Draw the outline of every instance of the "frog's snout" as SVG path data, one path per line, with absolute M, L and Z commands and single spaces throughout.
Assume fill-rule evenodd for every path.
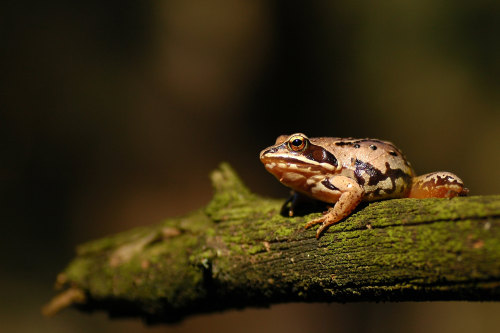
M 264 157 L 265 155 L 268 151 L 268 149 L 265 149 L 261 151 L 259 157 L 262 162 L 263 162 Z
M 260 154 L 260 159 L 264 164 L 266 160 L 266 159 L 270 158 L 280 149 L 277 147 L 270 147 L 272 148 L 267 148 L 261 151 Z

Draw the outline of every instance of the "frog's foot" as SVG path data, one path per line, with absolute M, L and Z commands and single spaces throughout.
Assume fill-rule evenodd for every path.
M 411 191 L 408 196 L 410 198 L 450 198 L 458 196 L 465 196 L 468 194 L 469 190 L 465 188 L 462 180 L 454 174 L 449 172 L 435 172 L 419 176 L 413 178 Z
M 328 212 L 326 212 L 325 211 L 324 216 L 321 217 L 310 221 L 303 227 L 306 229 L 308 229 L 313 226 L 317 224 L 322 224 L 327 220 L 327 216 Z
M 316 233 L 316 238 L 319 238 L 322 233 L 330 226 L 340 221 L 349 215 L 361 201 L 363 197 L 364 191 L 360 185 L 353 179 L 342 176 L 335 176 L 321 182 L 321 187 L 316 188 L 316 196 L 321 198 L 326 202 L 335 203 L 335 206 L 329 208 L 327 213 L 323 216 L 307 223 L 305 227 L 306 229 L 317 224 L 321 224 Z
M 332 206 L 327 213 L 326 211 L 323 216 L 319 218 L 310 221 L 305 225 L 305 229 L 307 229 L 317 224 L 321 224 L 321 225 L 317 230 L 316 234 L 316 238 L 319 239 L 320 236 L 327 228 L 343 219 L 336 216 L 335 217 L 334 209 Z

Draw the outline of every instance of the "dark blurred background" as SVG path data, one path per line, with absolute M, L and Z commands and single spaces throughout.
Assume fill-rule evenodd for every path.
M 500 153 L 500 2 L 495 0 L 374 2 L 370 1 L 329 1 L 198 0 L 147 1 L 127 0 L 67 2 L 6 1 L 0 5 L 0 179 L 1 183 L 0 282 L 0 326 L 2 332 L 186 332 L 194 331 L 233 332 L 304 331 L 327 332 L 343 331 L 470 332 L 492 331 L 500 325 L 499 303 L 295 304 L 193 317 L 175 326 L 146 328 L 137 320 L 108 320 L 103 313 L 88 315 L 70 309 L 49 320 L 41 317 L 39 308 L 54 295 L 52 287 L 56 274 L 71 260 L 76 244 L 137 226 L 156 223 L 167 217 L 178 216 L 205 205 L 212 197 L 208 174 L 222 161 L 230 162 L 253 191 L 263 195 L 286 198 L 288 191 L 261 167 L 257 152 L 273 143 L 277 135 L 300 131 L 312 136 L 374 137 L 395 142 L 406 154 L 418 173 L 447 169 L 460 175 L 474 195 L 500 192 Z

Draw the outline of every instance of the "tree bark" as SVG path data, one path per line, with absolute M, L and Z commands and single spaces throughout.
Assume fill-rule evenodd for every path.
M 172 322 L 193 314 L 237 307 L 262 306 L 284 302 L 415 301 L 452 300 L 475 300 L 488 301 L 500 299 L 500 196 L 477 196 L 448 199 L 397 199 L 371 203 L 359 209 L 345 220 L 331 227 L 317 241 L 314 229 L 306 230 L 302 227 L 308 220 L 320 216 L 317 212 L 305 216 L 287 217 L 280 215 L 281 200 L 263 198 L 249 192 L 229 166 L 224 164 L 211 175 L 215 190 L 214 198 L 206 207 L 181 218 L 169 219 L 155 226 L 139 228 L 81 245 L 77 249 L 77 254 L 57 280 L 57 286 L 65 290 L 43 309 L 49 315 L 71 304 L 87 311 L 102 309 L 114 316 L 140 316 L 148 321 Z

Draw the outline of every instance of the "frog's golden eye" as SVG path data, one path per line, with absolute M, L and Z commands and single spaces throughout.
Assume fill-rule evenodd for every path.
M 307 145 L 307 141 L 304 137 L 300 136 L 294 136 L 289 139 L 288 144 L 290 150 L 297 152 L 301 151 L 305 149 Z

